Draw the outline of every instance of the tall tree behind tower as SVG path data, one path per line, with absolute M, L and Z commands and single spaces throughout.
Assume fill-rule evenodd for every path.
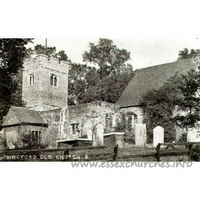
M 86 62 L 90 62 L 96 64 L 99 69 L 99 75 L 101 80 L 102 80 L 104 76 L 110 75 L 112 73 L 119 72 L 128 66 L 125 64 L 130 58 L 130 52 L 124 49 L 120 49 L 115 46 L 117 45 L 114 45 L 112 40 L 103 38 L 101 38 L 96 46 L 93 42 L 89 44 L 90 49 L 89 52 L 85 51 L 83 55 L 83 61 Z
M 0 125 L 1 127 L 1 122 L 4 115 L 6 114 L 8 109 L 9 109 L 10 105 L 16 105 L 20 106 L 22 102 L 19 101 L 21 100 L 16 98 L 12 98 L 12 94 L 16 93 L 16 91 L 19 86 L 19 79 L 16 78 L 16 75 L 22 70 L 23 66 L 23 61 L 26 54 L 26 49 L 25 45 L 26 45 L 33 40 L 32 39 L 24 38 L 20 39 L 0 39 Z

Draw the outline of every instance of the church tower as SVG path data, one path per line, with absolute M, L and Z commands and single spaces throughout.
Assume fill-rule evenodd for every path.
M 27 59 L 24 63 L 23 77 L 22 94 L 22 100 L 26 102 L 26 107 L 31 108 L 38 111 L 50 110 L 56 108 L 62 108 L 67 107 L 68 95 L 68 75 L 69 63 L 53 58 L 49 58 L 45 55 L 39 55 L 34 58 Z

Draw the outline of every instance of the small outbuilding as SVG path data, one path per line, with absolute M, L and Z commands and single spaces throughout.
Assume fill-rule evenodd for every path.
M 3 125 L 3 135 L 5 140 L 6 145 L 9 149 L 20 148 L 31 148 L 32 146 L 36 146 L 45 145 L 46 143 L 48 125 L 45 119 L 41 116 L 39 112 L 32 110 L 28 108 L 18 107 L 11 106 L 4 120 Z

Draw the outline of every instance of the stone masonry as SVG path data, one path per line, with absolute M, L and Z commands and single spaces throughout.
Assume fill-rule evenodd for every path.
M 44 55 L 39 55 L 35 58 L 31 58 L 25 61 L 24 66 L 23 76 L 22 95 L 22 100 L 25 101 L 27 107 L 39 111 L 65 107 L 67 105 L 68 83 L 68 72 L 69 64 L 63 61 L 59 61 L 58 59 L 50 58 Z

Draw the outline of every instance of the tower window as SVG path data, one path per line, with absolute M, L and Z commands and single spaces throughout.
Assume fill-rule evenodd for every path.
M 51 74 L 50 81 L 50 85 L 55 86 L 56 88 L 57 84 L 57 76 L 53 74 Z
M 53 75 L 51 75 L 50 80 L 50 85 L 54 86 L 53 85 Z
M 32 85 L 34 84 L 34 74 L 31 74 L 29 75 L 30 85 Z
M 57 86 L 57 77 L 54 77 L 54 86 Z

